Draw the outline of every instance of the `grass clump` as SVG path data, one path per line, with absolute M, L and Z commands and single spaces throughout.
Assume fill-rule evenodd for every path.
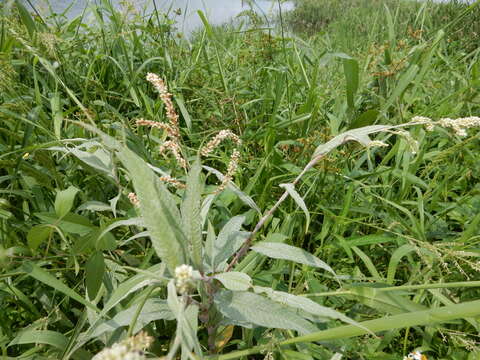
M 472 360 L 479 356 L 479 175 L 479 54 L 476 30 L 479 6 L 391 1 L 303 1 L 285 19 L 295 32 L 279 31 L 257 22 L 247 30 L 239 24 L 213 28 L 203 16 L 204 26 L 189 38 L 175 36 L 171 20 L 157 13 L 121 12 L 106 0 L 89 10 L 96 20 L 33 14 L 19 2 L 2 3 L 0 20 L 0 230 L 0 350 L 5 357 L 83 359 L 129 356 L 133 358 L 200 358 L 332 358 L 399 359 L 416 349 L 430 358 Z

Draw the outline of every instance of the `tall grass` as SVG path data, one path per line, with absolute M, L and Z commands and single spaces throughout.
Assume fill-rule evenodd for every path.
M 174 159 L 157 152 L 167 133 L 135 125 L 138 118 L 164 122 L 164 106 L 144 79 L 147 72 L 157 72 L 166 82 L 180 117 L 180 132 L 187 162 L 193 163 L 196 151 L 221 129 L 231 129 L 242 138 L 240 165 L 231 187 L 214 198 L 203 230 L 217 235 L 233 215 L 244 215 L 243 229 L 251 232 L 261 216 L 255 208 L 270 209 L 285 190 L 278 185 L 292 182 L 309 161 L 316 147 L 344 131 L 380 123 L 393 125 L 407 122 L 417 115 L 455 118 L 479 114 L 478 6 L 390 1 L 302 1 L 286 19 L 293 32 L 264 31 L 264 25 L 246 30 L 239 26 L 211 27 L 204 17 L 205 26 L 187 40 L 175 35 L 170 19 L 154 14 L 130 14 L 116 10 L 107 0 L 90 8 L 96 22 L 88 25 L 84 19 L 31 15 L 31 9 L 12 1 L 1 4 L 0 37 L 0 288 L 0 349 L 6 358 L 90 358 L 95 353 L 142 328 L 157 337 L 150 351 L 156 356 L 166 355 L 175 344 L 175 325 L 165 313 L 166 286 L 155 286 L 162 276 L 158 257 L 128 196 L 136 180 L 108 150 L 108 145 L 74 122 L 93 125 L 160 171 L 185 183 L 190 180 Z M 338 352 L 346 358 L 397 359 L 417 347 L 433 358 L 470 360 L 478 357 L 478 320 L 466 312 L 440 323 L 421 320 L 478 299 L 479 250 L 478 133 L 473 129 L 465 139 L 442 128 L 431 134 L 418 126 L 407 135 L 398 132 L 385 135 L 388 148 L 368 148 L 351 143 L 327 156 L 305 175 L 296 188 L 309 212 L 310 223 L 295 197 L 287 199 L 257 235 L 258 240 L 281 242 L 308 250 L 331 266 L 340 279 L 310 267 L 251 253 L 239 260 L 234 270 L 250 275 L 255 286 L 265 286 L 294 295 L 306 295 L 318 304 L 334 308 L 358 322 L 373 322 L 382 336 L 362 335 L 358 328 L 349 328 L 336 339 L 322 337 L 339 330 L 336 320 L 319 324 L 318 343 L 296 341 L 294 331 L 220 325 L 208 345 L 208 325 L 198 327 L 201 345 L 222 353 L 244 351 L 219 358 L 242 356 L 261 349 L 281 358 L 329 359 Z M 233 148 L 226 143 L 203 164 L 226 173 Z M 85 340 L 85 332 L 95 321 L 114 319 L 122 324 L 109 331 Z M 386 315 L 398 319 L 406 318 L 403 329 L 378 323 Z M 214 192 L 220 181 L 212 174 L 206 176 L 204 195 Z M 179 203 L 184 191 L 170 188 L 173 198 Z M 115 316 L 132 308 L 128 323 Z

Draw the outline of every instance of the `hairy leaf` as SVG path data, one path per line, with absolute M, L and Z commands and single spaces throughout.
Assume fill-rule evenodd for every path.
M 226 318 L 231 320 L 235 324 L 242 324 L 243 326 L 254 325 L 270 328 L 277 328 L 295 330 L 301 333 L 305 334 L 316 331 L 316 327 L 308 321 L 296 314 L 295 310 L 259 295 L 249 292 L 223 290 L 215 294 L 214 300 L 218 309 Z

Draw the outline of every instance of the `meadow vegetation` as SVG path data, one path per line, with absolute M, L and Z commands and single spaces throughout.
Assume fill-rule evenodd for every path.
M 0 334 L 0 357 L 7 359 L 248 359 L 401 359 L 415 348 L 433 359 L 472 360 L 480 358 L 480 136 L 480 2 L 472 4 L 382 0 L 296 0 L 296 10 L 283 14 L 273 23 L 246 11 L 235 24 L 213 27 L 200 11 L 204 26 L 189 36 L 178 34 L 169 14 L 139 12 L 126 2 L 118 9 L 105 0 L 87 9 L 95 20 L 44 13 L 13 0 L 0 3 Z

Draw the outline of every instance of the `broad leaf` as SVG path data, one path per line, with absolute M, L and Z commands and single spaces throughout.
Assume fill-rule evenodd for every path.
M 44 344 L 53 346 L 61 350 L 65 348 L 68 343 L 67 337 L 62 334 L 58 332 L 46 330 L 27 330 L 19 333 L 8 345 L 8 347 L 15 345 L 30 344 Z
M 157 299 L 148 299 L 142 307 L 135 324 L 134 333 L 138 332 L 151 322 L 159 320 L 173 320 L 174 317 L 165 300 Z M 116 314 L 112 319 L 99 324 L 97 328 L 90 334 L 90 338 L 96 338 L 106 332 L 112 332 L 121 327 L 125 327 L 130 325 L 137 314 L 140 304 L 135 304 Z
M 201 168 L 199 160 L 198 158 L 190 170 L 187 179 L 185 194 L 181 207 L 182 221 L 189 248 L 191 248 L 191 256 L 194 264 L 197 269 L 201 270 L 202 264 L 202 230 L 201 207 L 201 197 L 203 190 L 203 185 L 200 179 Z
M 87 262 L 85 266 L 86 285 L 88 293 L 90 300 L 93 300 L 96 296 L 100 288 L 103 281 L 103 277 L 105 269 L 105 265 L 104 258 L 102 252 L 95 252 L 90 258 Z
M 53 231 L 53 227 L 46 225 L 38 225 L 33 227 L 29 230 L 29 231 L 27 235 L 27 241 L 28 245 L 33 251 L 37 250 L 40 245 L 50 237 Z
M 55 203 L 55 211 L 58 217 L 62 218 L 69 213 L 72 208 L 75 197 L 79 190 L 75 186 L 71 186 L 65 190 L 58 192 L 56 196 Z
M 308 321 L 296 314 L 295 310 L 259 295 L 250 292 L 232 291 L 224 290 L 216 293 L 214 299 L 217 309 L 227 318 L 226 322 L 246 326 L 256 325 L 268 328 L 275 328 L 295 330 L 301 333 L 306 334 L 316 331 L 316 327 Z
M 213 270 L 216 270 L 219 265 L 233 255 L 238 248 L 240 242 L 240 246 L 243 241 L 247 236 L 246 234 L 239 231 L 242 225 L 245 220 L 245 216 L 235 216 L 228 221 L 221 230 L 215 242 L 214 248 L 213 259 Z
M 230 272 L 226 272 L 214 275 L 214 278 L 221 282 L 227 289 L 234 291 L 245 291 L 249 289 L 252 285 L 252 279 L 247 274 L 240 272 L 236 272 L 232 271 Z
M 137 195 L 140 202 L 141 213 L 151 237 L 153 246 L 157 254 L 166 264 L 171 274 L 174 274 L 175 268 L 180 265 L 185 263 L 185 251 L 186 241 L 185 236 L 182 231 L 181 216 L 174 199 L 165 186 L 148 166 L 146 162 L 127 148 L 122 148 L 118 153 L 118 157 L 129 172 Z
M 357 326 L 361 326 L 360 324 L 341 313 L 333 309 L 321 305 L 303 296 L 298 296 L 283 292 L 271 290 L 271 288 L 255 286 L 253 290 L 257 293 L 264 293 L 272 300 L 309 313 L 318 317 L 339 320 Z

